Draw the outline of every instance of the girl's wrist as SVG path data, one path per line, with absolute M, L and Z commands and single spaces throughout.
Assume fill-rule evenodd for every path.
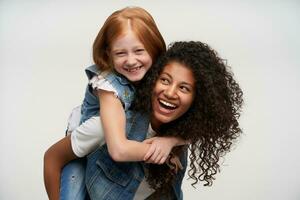
M 178 137 L 173 136 L 172 139 L 173 145 L 176 146 L 186 145 L 189 144 L 189 141 L 184 140 Z
M 171 139 L 173 146 L 177 146 L 182 145 L 183 142 L 184 141 L 177 137 L 172 136 L 174 137 L 171 137 Z

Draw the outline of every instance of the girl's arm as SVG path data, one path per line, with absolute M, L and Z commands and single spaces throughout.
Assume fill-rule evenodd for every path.
M 120 100 L 114 96 L 112 92 L 101 90 L 97 90 L 98 96 L 100 100 L 100 113 L 106 144 L 107 142 L 108 151 L 112 158 L 116 161 L 142 161 L 144 156 L 151 145 L 143 143 L 132 140 L 128 140 L 126 137 L 126 119 L 125 112 L 122 105 Z
M 72 151 L 70 134 L 53 145 L 45 152 L 44 159 L 44 182 L 48 196 L 50 200 L 57 200 L 59 199 L 60 187 L 60 179 L 61 171 L 65 164 L 78 157 Z
M 126 137 L 126 119 L 125 112 L 122 105 L 120 100 L 114 96 L 112 92 L 101 90 L 97 91 L 99 99 L 101 99 L 100 104 L 100 113 L 102 124 L 104 130 L 104 134 L 110 156 L 116 161 L 142 161 L 147 160 L 143 157 L 146 155 L 151 158 L 146 161 L 153 163 L 160 164 L 164 163 L 168 156 L 174 146 L 182 145 L 186 143 L 179 138 L 173 137 L 156 137 L 151 140 L 146 140 L 149 142 L 140 142 L 132 140 L 128 140 Z

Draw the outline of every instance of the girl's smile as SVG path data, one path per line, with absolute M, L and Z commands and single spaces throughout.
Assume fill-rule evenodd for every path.
M 152 64 L 152 59 L 151 57 L 145 48 L 143 44 L 136 36 L 129 26 L 125 33 L 120 36 L 112 43 L 111 50 L 111 55 L 114 68 L 116 71 L 126 77 L 129 81 L 134 82 L 139 81 L 143 78 L 146 73 L 150 68 Z

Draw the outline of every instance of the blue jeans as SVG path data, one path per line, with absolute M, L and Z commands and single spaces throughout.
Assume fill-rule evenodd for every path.
M 62 200 L 88 200 L 89 198 L 87 194 L 86 188 L 85 185 L 85 174 L 86 162 L 86 158 L 80 158 L 82 159 L 77 159 L 67 164 L 63 169 L 61 174 L 61 178 L 60 199 Z
M 129 200 L 133 199 L 135 191 L 126 190 L 129 188 L 137 188 L 140 181 L 136 180 L 130 182 L 130 184 L 125 187 L 123 181 L 127 183 L 127 180 L 121 180 L 121 186 L 119 181 L 115 181 L 116 177 L 115 176 L 114 181 L 107 178 L 105 173 L 99 167 L 97 163 L 96 165 L 99 155 L 99 149 L 89 155 L 89 162 L 91 167 L 87 169 L 88 171 L 86 172 L 86 166 L 87 162 L 85 158 L 74 160 L 67 164 L 63 169 L 61 175 L 60 200 L 88 200 L 92 199 L 99 200 L 106 200 L 110 199 L 117 200 Z M 87 186 L 90 194 L 87 193 L 86 184 L 86 175 L 87 177 Z M 91 198 L 88 196 L 91 195 Z

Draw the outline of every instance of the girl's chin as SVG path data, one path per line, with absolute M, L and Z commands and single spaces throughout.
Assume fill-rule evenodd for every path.
M 141 78 L 143 78 L 145 74 L 143 73 L 139 73 L 141 74 L 131 75 L 127 75 L 126 78 L 131 82 L 137 82 L 141 80 L 143 79 Z

